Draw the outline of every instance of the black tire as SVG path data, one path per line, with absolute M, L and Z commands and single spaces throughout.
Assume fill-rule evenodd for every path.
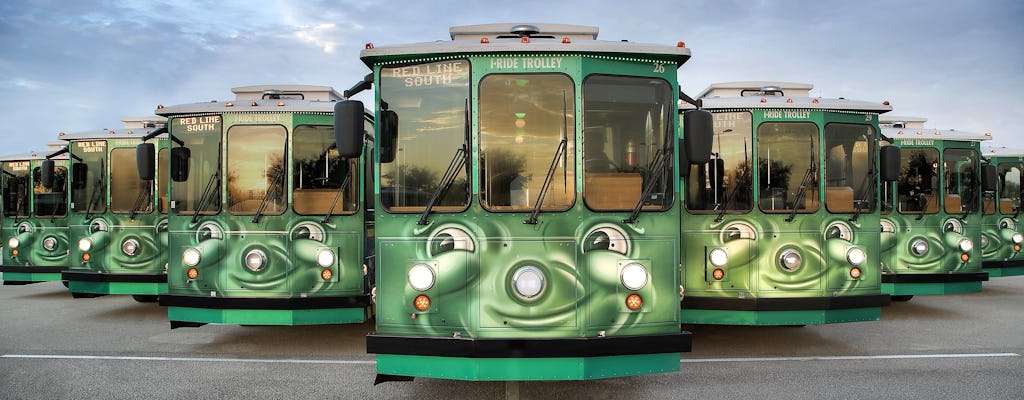
M 906 302 L 911 300 L 914 296 L 912 295 L 895 295 L 891 296 L 891 301 L 896 302 Z
M 132 295 L 132 298 L 136 301 L 142 303 L 150 303 L 157 302 L 158 300 L 158 295 Z

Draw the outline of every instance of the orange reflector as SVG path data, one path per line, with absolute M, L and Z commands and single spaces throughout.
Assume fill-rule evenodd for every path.
M 724 272 L 721 268 L 717 268 L 713 270 L 712 275 L 715 280 L 722 280 L 724 277 Z
M 414 300 L 414 307 L 419 311 L 425 311 L 431 306 L 431 302 L 428 296 L 422 294 L 417 296 Z
M 89 261 L 91 258 L 90 254 L 88 253 L 83 253 L 82 257 L 83 261 Z
M 1021 246 L 1019 244 L 1015 244 L 1013 248 L 1014 248 L 1014 251 L 1019 251 L 1021 250 Z
M 969 254 L 965 253 L 964 252 L 961 256 L 961 260 L 964 262 L 966 262 L 970 259 Z
M 12 249 L 11 253 L 13 257 L 14 256 L 17 256 L 19 252 L 18 249 Z
M 322 279 L 326 281 L 331 279 L 333 275 L 332 271 L 329 269 L 323 269 L 320 274 Z
M 190 279 L 196 279 L 198 276 L 198 270 L 195 268 L 189 268 L 186 273 L 187 277 Z
M 631 310 L 635 310 L 639 309 L 643 305 L 643 301 L 640 295 L 634 293 L 627 296 L 626 301 L 626 306 Z
M 861 275 L 861 270 L 857 267 L 852 267 L 850 271 L 850 276 L 854 279 L 859 279 Z

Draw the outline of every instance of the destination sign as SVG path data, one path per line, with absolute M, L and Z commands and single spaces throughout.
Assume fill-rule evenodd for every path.
M 494 58 L 490 60 L 490 68 L 495 69 L 561 69 L 563 59 L 559 57 L 510 57 L 506 58 Z
M 934 139 L 898 139 L 896 140 L 899 145 L 916 146 L 934 146 Z
M 6 165 L 9 166 L 12 171 L 28 171 L 30 164 L 28 161 L 18 161 L 16 162 L 7 162 Z
M 763 110 L 763 119 L 805 119 L 810 117 L 810 110 Z
M 76 152 L 84 153 L 94 153 L 101 152 L 105 151 L 106 145 L 105 141 L 99 140 L 101 141 L 88 141 L 74 142 L 77 150 Z
M 243 114 L 233 115 L 234 123 L 243 123 L 247 124 L 264 123 L 269 123 L 280 124 L 284 122 L 284 119 L 290 116 L 290 114 L 282 114 L 277 113 L 273 114 Z
M 222 128 L 222 119 L 220 115 L 206 115 L 208 116 L 183 117 L 174 119 L 172 125 L 172 131 L 176 133 L 220 133 Z
M 382 77 L 400 79 L 405 87 L 416 87 L 454 84 L 456 80 L 462 80 L 468 77 L 468 63 L 464 60 L 455 60 L 453 61 L 448 61 L 391 68 L 386 68 L 382 69 Z

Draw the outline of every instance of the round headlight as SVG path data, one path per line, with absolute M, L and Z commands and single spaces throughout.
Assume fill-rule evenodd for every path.
M 265 253 L 261 250 L 257 249 L 252 249 L 245 254 L 244 263 L 247 268 L 252 271 L 255 272 L 262 270 L 267 264 L 267 257 Z
M 629 263 L 622 269 L 620 279 L 623 286 L 630 290 L 638 290 L 642 288 L 646 285 L 648 278 L 648 274 L 646 268 L 642 265 L 638 263 Z
M 711 264 L 717 267 L 721 267 L 725 265 L 728 261 L 728 257 L 727 252 L 723 249 L 719 248 L 715 248 L 709 252 L 708 259 Z
M 981 244 L 982 247 L 984 248 L 988 247 L 989 241 L 987 236 L 983 235 L 982 235 L 980 240 Z
M 139 242 L 134 239 L 127 239 L 122 242 L 121 249 L 123 253 L 129 256 L 133 256 L 136 255 L 139 249 Z
M 857 266 L 861 265 L 866 259 L 866 254 L 863 249 L 857 247 L 853 247 L 848 250 L 847 254 L 847 258 L 848 262 L 852 265 Z
M 425 291 L 429 289 L 433 286 L 435 279 L 434 271 L 431 267 L 425 264 L 416 264 L 408 271 L 408 282 L 416 291 Z
M 520 267 L 514 274 L 512 278 L 515 291 L 521 296 L 527 298 L 532 298 L 540 294 L 543 289 L 544 283 L 544 278 L 542 273 L 538 268 L 531 266 Z
M 792 249 L 787 249 L 781 253 L 779 260 L 780 266 L 784 269 L 788 271 L 794 271 L 798 270 L 801 266 L 802 262 L 802 257 L 799 251 Z
M 1014 244 L 1021 244 L 1024 240 L 1024 236 L 1020 233 L 1014 233 L 1011 238 Z
M 199 250 L 195 248 L 188 248 L 183 251 L 182 256 L 182 260 L 184 264 L 190 267 L 196 266 L 200 262 L 201 254 Z
M 925 240 L 921 239 L 915 239 L 911 244 L 911 249 L 912 253 L 918 256 L 922 256 L 928 253 L 929 249 L 929 245 Z
M 335 261 L 335 253 L 330 249 L 325 248 L 320 250 L 317 254 L 317 263 L 322 267 L 328 267 L 334 265 Z
M 45 238 L 44 238 L 42 242 L 42 245 L 44 249 L 48 251 L 52 251 L 56 249 L 57 245 L 57 240 L 55 237 L 49 236 Z
M 15 237 L 11 237 L 8 242 L 8 247 L 12 249 L 13 249 L 17 248 L 20 244 L 20 240 L 19 239 Z
M 78 245 L 79 250 L 83 252 L 87 252 L 91 249 L 92 245 L 92 243 L 91 239 L 87 238 L 83 238 L 79 240 Z
M 960 240 L 958 244 L 961 251 L 966 252 L 970 252 L 973 248 L 973 243 L 970 239 L 964 238 Z

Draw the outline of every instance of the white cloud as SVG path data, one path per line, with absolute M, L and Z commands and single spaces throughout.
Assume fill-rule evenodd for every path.
M 313 45 L 322 49 L 324 53 L 330 54 L 334 53 L 337 43 L 329 38 L 333 36 L 337 35 L 337 28 L 335 24 L 331 23 L 325 23 L 313 26 L 300 26 L 292 35 L 301 42 Z

